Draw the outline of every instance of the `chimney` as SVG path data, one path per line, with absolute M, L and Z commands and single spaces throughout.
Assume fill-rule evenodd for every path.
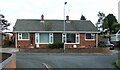
M 44 23 L 44 15 L 42 13 L 41 17 L 41 21 L 40 22 Z
M 66 16 L 66 20 L 69 21 L 69 16 Z
M 66 23 L 70 23 L 69 16 L 66 16 Z
M 41 17 L 41 21 L 44 21 L 44 15 L 42 13 Z

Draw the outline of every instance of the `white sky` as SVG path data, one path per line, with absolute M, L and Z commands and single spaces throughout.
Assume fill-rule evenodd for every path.
M 106 16 L 110 13 L 114 14 L 118 20 L 118 3 L 120 0 L 0 0 L 0 14 L 4 14 L 5 15 L 5 19 L 7 19 L 11 24 L 11 26 L 9 27 L 12 31 L 12 28 L 14 25 L 16 21 L 16 19 L 41 19 L 41 14 L 44 14 L 44 18 L 47 19 L 64 19 L 63 14 L 64 2 L 68 2 L 67 3 L 65 7 L 66 11 L 66 15 L 69 15 L 70 19 L 73 20 L 80 20 L 81 14 L 83 14 L 86 18 L 87 20 L 91 20 L 95 25 L 96 21 L 97 23 L 98 17 L 97 15 L 99 11 L 104 12 Z

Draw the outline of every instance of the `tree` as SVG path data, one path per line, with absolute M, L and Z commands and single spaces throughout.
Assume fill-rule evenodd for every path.
M 115 25 L 119 24 L 118 25 L 120 24 L 117 22 L 117 20 L 113 14 L 109 14 L 105 17 L 104 21 L 103 26 L 102 26 L 104 30 L 107 29 L 110 31 L 110 34 L 114 33 L 115 31 L 116 33 L 115 29 L 116 31 L 116 27 L 119 27 Z
M 80 21 L 81 20 L 86 20 L 85 16 L 81 15 Z
M 120 24 L 115 22 L 112 27 L 113 28 L 112 33 L 115 34 L 120 30 Z
M 105 19 L 105 14 L 104 13 L 99 11 L 98 14 L 99 19 L 98 20 L 96 24 L 96 26 L 98 29 L 99 30 L 101 31 L 99 32 L 103 32 L 103 27 L 102 29 L 103 21 L 104 17 Z
M 0 14 L 0 48 L 2 45 L 2 33 L 3 35 L 2 31 L 4 30 L 8 30 L 8 26 L 10 26 L 10 22 L 9 24 L 8 21 L 4 19 L 4 15 Z
M 4 15 L 0 14 L 0 29 L 1 31 L 6 30 L 8 30 L 8 26 L 10 26 L 10 22 L 9 24 L 8 21 L 4 19 Z

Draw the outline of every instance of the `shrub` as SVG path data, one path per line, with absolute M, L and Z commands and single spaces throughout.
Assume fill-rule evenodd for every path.
M 119 69 L 120 67 L 120 59 L 117 59 L 116 61 L 116 65 Z
M 120 41 L 117 42 L 117 47 L 119 47 L 120 49 Z
M 105 42 L 99 42 L 98 45 L 100 48 L 105 47 L 107 46 L 103 43 Z
M 64 43 L 58 43 L 60 42 L 57 43 L 49 44 L 47 47 L 51 49 L 56 49 L 63 48 L 64 47 Z
M 107 46 L 104 44 L 100 44 L 99 47 L 102 47 L 100 48 L 105 47 Z

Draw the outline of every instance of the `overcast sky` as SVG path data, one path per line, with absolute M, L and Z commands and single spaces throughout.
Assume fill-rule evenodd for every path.
M 47 19 L 64 19 L 63 14 L 64 2 L 68 2 L 67 3 L 65 7 L 66 15 L 69 15 L 70 16 L 70 20 L 80 20 L 81 15 L 83 14 L 86 18 L 87 20 L 91 20 L 95 25 L 96 21 L 97 23 L 98 17 L 97 15 L 99 11 L 104 12 L 106 16 L 110 13 L 114 14 L 118 20 L 118 3 L 120 0 L 0 0 L 0 14 L 4 14 L 6 19 L 11 23 L 10 29 L 12 30 L 12 28 L 14 25 L 16 21 L 16 19 L 41 19 L 41 14 L 44 14 L 44 18 Z

